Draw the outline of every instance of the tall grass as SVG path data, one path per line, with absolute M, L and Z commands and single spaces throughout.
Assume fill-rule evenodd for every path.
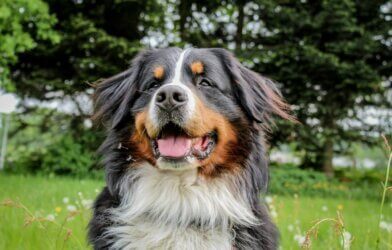
M 318 234 L 320 225 L 324 223 L 328 222 L 332 223 L 335 229 L 335 233 L 341 238 L 341 247 L 343 250 L 347 250 L 351 248 L 351 244 L 353 241 L 352 235 L 346 230 L 344 222 L 342 216 L 338 210 L 336 218 L 326 218 L 317 220 L 310 228 L 306 233 L 306 235 L 301 243 L 301 247 L 304 249 L 311 249 L 312 243 L 311 237 L 317 239 Z M 385 203 L 388 190 L 392 190 L 392 187 L 389 187 L 388 184 L 389 177 L 392 158 L 392 152 L 391 147 L 386 137 L 382 135 L 387 152 L 388 160 L 386 169 L 385 180 L 382 184 L 382 192 L 378 215 L 377 232 L 375 243 L 375 249 L 381 249 L 381 223 L 385 215 L 384 210 Z M 385 245 L 388 249 L 392 249 L 392 246 L 390 240 L 392 228 L 389 233 L 388 239 L 385 243 Z M 392 223 L 385 223 L 392 227 Z
M 56 177 L 52 178 L 42 177 L 7 175 L 0 173 L 0 249 L 91 249 L 86 240 L 86 228 L 92 212 L 88 207 L 103 185 L 103 181 L 85 180 L 79 180 Z M 362 199 L 358 200 L 335 198 L 307 197 L 298 193 L 291 196 L 280 196 L 272 195 L 265 198 L 271 209 L 271 213 L 281 233 L 281 249 L 288 249 L 368 249 L 392 249 L 392 230 L 381 230 L 380 225 L 381 219 L 385 222 L 392 221 L 391 204 L 386 198 L 388 190 L 388 176 L 390 171 L 392 154 L 390 153 L 385 181 L 383 185 L 382 198 L 380 203 L 375 201 Z
M 383 190 L 382 195 L 379 212 L 378 225 L 378 231 L 376 243 L 376 247 L 378 250 L 380 246 L 381 232 L 380 224 L 383 218 L 384 214 L 384 208 L 386 195 L 388 190 L 391 190 L 392 187 L 388 187 L 388 182 L 391 164 L 392 158 L 392 150 L 390 145 L 386 137 L 387 136 L 381 135 L 384 140 L 385 147 L 389 156 L 386 171 L 385 180 L 383 184 L 382 182 Z

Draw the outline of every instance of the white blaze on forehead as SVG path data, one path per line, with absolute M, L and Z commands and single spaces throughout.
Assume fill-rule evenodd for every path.
M 175 67 L 174 78 L 173 76 L 172 83 L 175 84 L 181 84 L 180 77 L 181 79 L 181 74 L 183 66 L 183 64 L 186 54 L 188 54 L 189 50 L 190 49 L 185 49 L 180 55 Z

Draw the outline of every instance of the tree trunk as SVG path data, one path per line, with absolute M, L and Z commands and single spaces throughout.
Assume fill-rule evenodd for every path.
M 190 13 L 190 5 L 188 0 L 181 0 L 179 3 L 179 13 L 180 17 L 179 24 L 180 27 L 179 28 L 181 41 L 184 42 L 187 40 L 185 28 L 186 20 Z
M 324 173 L 328 178 L 334 177 L 333 161 L 334 151 L 334 138 L 337 131 L 336 131 L 335 110 L 334 103 L 326 103 L 326 106 L 330 108 L 328 109 L 321 125 L 324 131 L 323 136 L 325 139 L 323 147 L 321 152 L 322 154 L 321 160 L 322 164 L 321 166 Z
M 324 144 L 322 168 L 324 172 L 327 177 L 332 178 L 334 175 L 333 162 L 332 164 L 333 156 L 333 142 L 331 138 L 327 138 Z
M 239 0 L 237 5 L 238 11 L 237 29 L 235 38 L 235 42 L 236 50 L 240 50 L 241 48 L 243 31 L 244 19 L 244 1 Z

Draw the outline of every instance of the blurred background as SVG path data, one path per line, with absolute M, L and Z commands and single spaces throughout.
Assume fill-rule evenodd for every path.
M 71 182 L 70 186 L 86 182 L 95 187 L 103 186 L 103 172 L 95 152 L 104 138 L 103 132 L 93 127 L 90 117 L 92 109 L 91 95 L 93 91 L 92 83 L 125 70 L 137 52 L 147 48 L 158 48 L 171 46 L 188 47 L 222 47 L 231 50 L 247 67 L 277 81 L 280 89 L 301 124 L 294 124 L 277 119 L 269 136 L 271 151 L 271 177 L 270 194 L 279 197 L 290 197 L 294 194 L 315 199 L 356 199 L 377 202 L 381 199 L 382 188 L 379 182 L 384 181 L 389 151 L 381 135 L 391 142 L 392 128 L 392 85 L 391 80 L 392 2 L 385 0 L 297 0 L 239 0 L 233 1 L 189 0 L 0 0 L 0 117 L 1 155 L 0 198 L 16 196 L 49 180 Z M 387 244 L 391 244 L 392 222 L 384 221 L 389 228 Z M 22 193 L 12 195 L 18 187 Z

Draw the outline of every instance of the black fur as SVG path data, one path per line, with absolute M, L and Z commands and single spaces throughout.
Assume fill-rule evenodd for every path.
M 268 214 L 268 210 L 265 204 L 260 203 L 259 194 L 267 189 L 268 179 L 268 167 L 263 140 L 263 130 L 260 124 L 267 126 L 273 113 L 288 119 L 287 106 L 282 100 L 273 82 L 244 67 L 228 52 L 222 49 L 194 49 L 190 55 L 191 60 L 200 59 L 206 62 L 206 72 L 216 84 L 214 88 L 207 91 L 197 90 L 194 86 L 190 86 L 206 104 L 219 112 L 223 113 L 231 123 L 235 125 L 243 146 L 240 151 L 235 151 L 243 168 L 236 177 L 238 182 L 247 192 L 248 200 L 254 213 L 262 222 L 261 226 L 245 227 L 241 225 L 234 225 L 235 236 L 234 245 L 237 249 L 278 249 L 278 233 Z M 147 87 L 151 79 L 147 77 L 148 73 L 148 68 L 157 63 L 165 65 L 167 77 L 171 77 L 173 73 L 173 66 L 181 51 L 177 48 L 159 50 L 153 50 L 140 53 L 133 61 L 130 69 L 106 80 L 97 85 L 95 96 L 95 120 L 106 128 L 107 136 L 98 152 L 103 156 L 103 164 L 105 168 L 107 185 L 95 201 L 93 217 L 89 225 L 89 240 L 95 249 L 109 249 L 109 239 L 104 237 L 105 229 L 113 224 L 106 209 L 118 206 L 121 199 L 119 195 L 119 181 L 132 162 L 140 159 L 128 159 L 134 147 L 128 140 L 134 129 L 134 122 L 135 114 L 144 108 L 150 100 L 151 96 Z M 184 78 L 192 82 L 188 73 Z

